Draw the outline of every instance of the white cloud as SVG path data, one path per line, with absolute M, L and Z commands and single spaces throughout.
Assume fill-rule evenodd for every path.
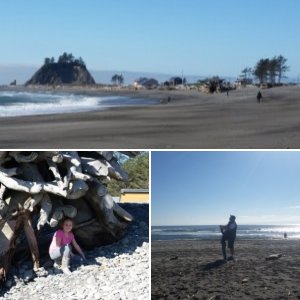
M 287 208 L 294 209 L 300 209 L 300 205 L 296 205 L 298 206 L 291 206 Z

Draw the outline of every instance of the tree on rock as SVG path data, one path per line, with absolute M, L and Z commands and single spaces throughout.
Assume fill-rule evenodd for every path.
M 51 59 L 47 57 L 44 59 L 44 65 L 49 65 L 51 63 Z
M 85 63 L 81 57 L 75 58 L 72 53 L 65 52 L 59 56 L 58 60 L 56 63 L 54 57 L 51 58 L 47 57 L 44 59 L 44 63 L 42 67 L 33 75 L 31 79 L 26 82 L 26 85 L 36 84 L 59 85 L 63 84 L 90 85 L 95 84 L 95 80 L 88 71 L 86 67 Z

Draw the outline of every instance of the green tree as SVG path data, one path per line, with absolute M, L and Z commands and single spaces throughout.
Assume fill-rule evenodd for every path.
M 252 68 L 248 67 L 247 70 L 247 79 L 250 80 L 253 72 Z
M 268 78 L 269 70 L 269 60 L 268 58 L 266 59 L 260 59 L 256 65 L 253 72 L 254 76 L 259 80 L 260 84 L 266 83 Z
M 111 81 L 113 84 L 117 84 L 118 76 L 117 74 L 114 74 L 111 79 Z
M 124 82 L 124 78 L 122 74 L 114 74 L 111 79 L 111 82 L 114 84 L 118 85 L 122 85 Z
M 84 61 L 80 56 L 78 59 L 79 63 L 79 65 L 83 66 L 87 66 L 86 65 Z
M 241 81 L 242 85 L 245 86 L 251 82 L 251 78 L 252 70 L 250 67 L 248 67 L 244 68 L 241 72 L 241 75 L 240 76 L 242 80 Z
M 67 63 L 73 63 L 75 58 L 74 57 L 72 53 L 68 54 L 67 55 Z
M 278 83 L 281 83 L 281 79 L 283 78 L 285 73 L 290 70 L 290 67 L 286 65 L 287 59 L 285 58 L 281 55 L 277 57 L 277 65 L 278 79 Z
M 68 55 L 65 51 L 60 57 L 59 55 L 58 62 L 58 63 L 65 64 L 69 63 L 68 62 Z
M 275 84 L 276 82 L 276 77 L 278 77 L 278 83 L 281 83 L 281 79 L 283 78 L 285 73 L 290 69 L 286 64 L 287 59 L 281 55 L 277 57 L 276 56 L 271 59 L 267 58 L 268 59 L 260 59 L 256 65 L 253 71 L 253 73 L 258 80 L 259 80 L 260 84 L 270 82 L 268 83 Z M 246 69 L 245 69 L 241 72 L 243 72 L 247 73 Z
M 268 65 L 268 69 L 269 81 L 271 84 L 275 84 L 276 83 L 276 79 L 278 68 L 278 61 L 276 57 L 275 57 L 270 60 L 269 59 Z
M 44 59 L 44 65 L 49 65 L 51 63 L 51 59 L 47 57 Z
M 118 79 L 119 85 L 122 85 L 124 82 L 124 78 L 122 74 L 120 74 Z
M 121 182 L 114 180 L 107 182 L 107 186 L 109 193 L 113 196 L 120 196 L 120 192 L 122 188 L 143 189 L 149 189 L 149 154 L 150 153 L 146 152 L 141 154 L 134 158 L 130 158 L 125 160 L 121 164 L 122 169 L 126 171 L 129 175 L 129 182 Z

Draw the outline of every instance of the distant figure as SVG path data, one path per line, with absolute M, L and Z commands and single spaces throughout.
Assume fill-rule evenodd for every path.
M 285 231 L 284 233 L 284 237 L 286 240 L 287 236 L 287 233 Z
M 222 246 L 222 251 L 224 259 L 225 260 L 227 260 L 226 249 L 226 241 L 228 241 L 228 247 L 230 250 L 231 256 L 227 259 L 229 260 L 233 260 L 234 258 L 234 242 L 236 237 L 237 225 L 235 221 L 236 217 L 232 215 L 231 215 L 229 219 L 229 220 L 228 224 L 224 226 L 222 225 L 220 225 L 220 229 L 222 234 L 221 242 Z
M 257 93 L 257 102 L 260 103 L 262 98 L 262 95 L 260 91 Z
M 228 87 L 226 88 L 227 98 L 229 95 L 229 88 Z
M 171 102 L 171 98 L 172 97 L 168 96 L 167 101 L 169 104 Z

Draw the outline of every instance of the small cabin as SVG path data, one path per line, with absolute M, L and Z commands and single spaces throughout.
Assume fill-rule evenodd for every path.
M 149 203 L 149 190 L 147 189 L 121 189 L 121 193 L 120 200 L 121 203 Z

